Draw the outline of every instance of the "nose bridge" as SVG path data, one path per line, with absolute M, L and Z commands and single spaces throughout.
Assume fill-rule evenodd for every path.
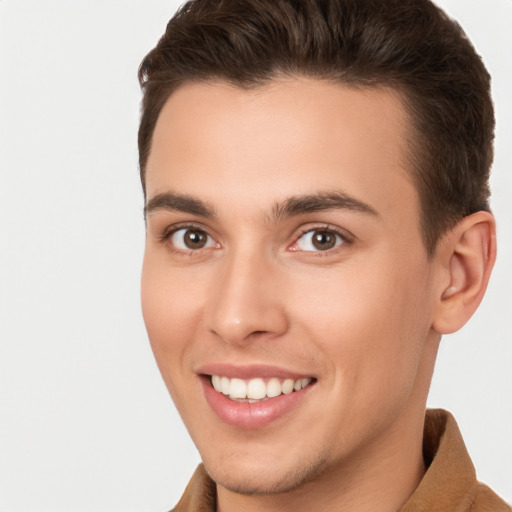
M 276 280 L 275 262 L 269 257 L 247 247 L 234 250 L 224 258 L 212 283 L 215 290 L 211 290 L 207 317 L 208 329 L 226 342 L 237 344 L 243 344 L 249 341 L 255 334 L 273 337 L 283 333 L 287 327 L 287 323 L 284 305 L 279 299 L 278 284 Z

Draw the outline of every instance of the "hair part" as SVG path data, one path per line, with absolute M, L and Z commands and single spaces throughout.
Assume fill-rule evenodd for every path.
M 391 87 L 400 93 L 412 126 L 409 148 L 410 170 L 420 197 L 422 234 L 428 254 L 434 254 L 438 239 L 461 218 L 477 211 L 489 209 L 489 174 L 493 157 L 494 115 L 490 91 L 490 75 L 460 26 L 429 0 L 194 0 L 185 3 L 170 21 L 159 43 L 143 60 L 139 69 L 139 81 L 143 90 L 142 112 L 139 130 L 139 161 L 142 185 L 145 193 L 145 169 L 158 116 L 170 95 L 183 84 L 196 81 L 224 81 L 242 88 L 260 87 L 282 76 L 297 77 L 301 76 L 359 87 Z

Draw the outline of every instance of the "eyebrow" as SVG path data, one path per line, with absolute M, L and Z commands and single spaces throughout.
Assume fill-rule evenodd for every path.
M 371 206 L 361 201 L 342 192 L 335 191 L 333 192 L 322 192 L 310 195 L 303 195 L 291 197 L 282 202 L 276 204 L 273 208 L 273 216 L 276 221 L 282 219 L 306 213 L 342 209 L 366 214 L 379 217 L 378 212 Z
M 340 191 L 331 191 L 305 195 L 293 196 L 275 204 L 272 209 L 272 218 L 276 221 L 306 213 L 342 209 L 379 217 L 378 212 L 371 206 Z M 214 208 L 202 200 L 190 196 L 169 192 L 158 194 L 150 199 L 144 208 L 144 216 L 159 210 L 176 211 L 212 219 L 216 216 Z
M 162 210 L 182 212 L 207 218 L 215 218 L 215 212 L 213 208 L 205 202 L 199 199 L 188 196 L 169 192 L 157 194 L 157 195 L 150 199 L 144 208 L 144 217 L 151 213 Z

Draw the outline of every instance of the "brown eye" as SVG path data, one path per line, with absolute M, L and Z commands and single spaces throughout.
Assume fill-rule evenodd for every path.
M 315 232 L 312 238 L 312 243 L 314 247 L 320 250 L 325 250 L 330 249 L 334 247 L 336 243 L 336 238 L 333 234 L 323 231 L 325 232 Z
M 183 250 L 197 250 L 214 246 L 214 240 L 205 232 L 199 229 L 184 228 L 176 230 L 172 235 L 171 240 L 172 244 L 178 249 Z
M 342 244 L 344 241 L 343 237 L 339 234 L 331 230 L 327 230 L 313 230 L 305 232 L 297 241 L 297 248 L 303 251 L 326 251 L 334 248 Z
M 190 230 L 186 232 L 184 238 L 184 242 L 187 247 L 191 249 L 196 249 L 203 248 L 207 241 L 207 237 L 205 233 L 200 231 L 194 231 Z

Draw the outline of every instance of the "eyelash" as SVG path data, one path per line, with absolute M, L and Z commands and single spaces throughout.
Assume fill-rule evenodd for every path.
M 350 245 L 354 242 L 353 237 L 348 235 L 345 231 L 335 226 L 325 224 L 321 225 L 316 225 L 301 229 L 300 233 L 294 238 L 294 242 L 287 249 L 293 252 L 303 252 L 308 253 L 316 257 L 327 256 L 337 249 L 344 245 Z M 324 250 L 310 251 L 293 248 L 304 235 L 315 232 L 332 234 L 341 240 L 339 244 L 332 248 Z M 195 249 L 181 249 L 169 243 L 173 235 L 182 230 L 198 231 L 204 233 L 209 239 L 214 240 L 212 236 L 208 234 L 207 230 L 198 225 L 190 224 L 184 224 L 182 225 L 175 225 L 168 228 L 163 234 L 158 237 L 162 244 L 167 244 L 171 251 L 178 254 L 192 256 L 196 253 L 201 252 L 201 248 Z M 211 249 L 209 247 L 205 249 Z
M 170 250 L 174 253 L 181 255 L 193 256 L 195 253 L 200 252 L 200 249 L 195 250 L 193 249 L 181 249 L 169 243 L 174 234 L 181 230 L 188 231 L 196 231 L 204 233 L 209 239 L 214 240 L 212 236 L 208 234 L 207 230 L 202 227 L 198 225 L 190 224 L 181 224 L 179 225 L 174 225 L 166 229 L 162 235 L 158 237 L 161 243 L 167 245 Z
M 336 236 L 341 241 L 335 247 L 325 250 L 309 251 L 291 248 L 292 251 L 303 252 L 319 257 L 327 256 L 331 254 L 342 246 L 345 245 L 349 245 L 353 243 L 353 237 L 349 236 L 345 231 L 335 226 L 327 224 L 317 225 L 301 229 L 300 235 L 298 235 L 292 245 L 292 247 L 297 245 L 300 239 L 305 235 L 311 233 L 325 233 Z

